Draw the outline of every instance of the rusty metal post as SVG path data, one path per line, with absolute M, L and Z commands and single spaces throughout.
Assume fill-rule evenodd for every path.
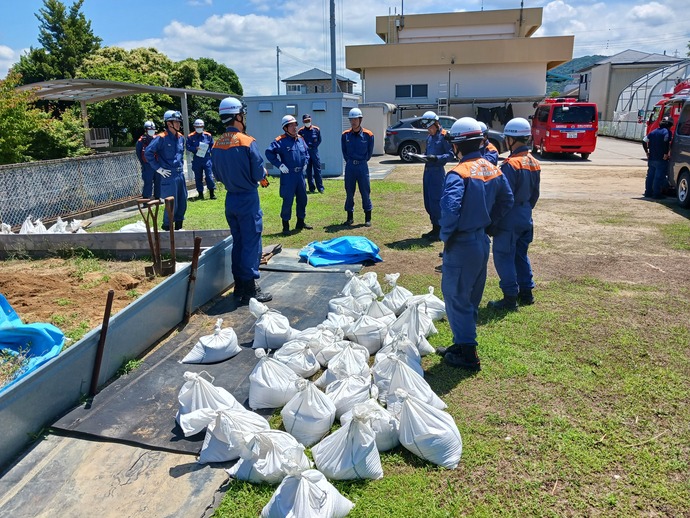
M 187 324 L 191 316 L 191 310 L 198 266 L 198 261 L 200 254 L 200 250 L 202 238 L 197 236 L 194 241 L 194 247 L 187 292 L 184 317 L 183 323 Z
M 112 307 L 112 303 L 114 298 L 114 290 L 110 289 L 108 292 L 101 330 L 93 369 L 89 393 L 89 397 L 95 396 L 98 386 L 98 382 L 105 345 L 105 344 Z

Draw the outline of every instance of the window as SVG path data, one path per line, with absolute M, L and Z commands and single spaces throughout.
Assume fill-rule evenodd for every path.
M 579 106 L 574 105 L 570 106 L 554 106 L 552 121 L 556 123 L 576 124 L 591 123 L 596 120 L 596 115 L 594 106 Z
M 408 84 L 406 85 L 395 85 L 395 94 L 396 98 L 424 98 L 428 97 L 428 84 Z
M 690 104 L 682 111 L 678 125 L 676 130 L 678 135 L 690 135 Z
M 286 84 L 286 93 L 289 94 L 303 94 L 307 93 L 306 89 L 306 85 L 300 84 Z
M 550 109 L 549 107 L 543 107 L 539 108 L 536 114 L 536 119 L 540 122 L 547 122 Z

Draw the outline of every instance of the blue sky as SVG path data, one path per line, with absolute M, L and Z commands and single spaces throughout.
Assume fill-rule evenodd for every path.
M 276 46 L 281 47 L 280 74 L 282 79 L 316 66 L 330 72 L 328 0 L 147 0 L 86 0 L 81 11 L 91 20 L 94 33 L 103 39 L 103 45 L 124 47 L 129 49 L 143 46 L 156 48 L 173 59 L 210 57 L 233 68 L 242 82 L 246 95 L 274 95 L 276 87 Z M 545 1 L 525 0 L 524 7 L 544 7 L 542 26 L 535 36 L 575 35 L 574 57 L 591 54 L 612 55 L 627 49 L 687 56 L 690 31 L 687 21 L 687 0 L 672 0 L 645 2 L 638 0 L 603 1 L 589 0 L 563 0 Z M 375 18 L 401 8 L 401 0 L 336 0 L 336 18 L 338 73 L 358 81 L 358 76 L 345 69 L 344 50 L 345 45 L 383 43 L 374 33 Z M 0 20 L 0 77 L 4 77 L 9 67 L 31 46 L 37 46 L 38 24 L 35 14 L 43 5 L 42 0 L 22 0 L 4 8 Z M 504 9 L 519 8 L 520 0 L 408 0 L 405 4 L 405 14 Z M 73 0 L 63 0 L 69 7 Z

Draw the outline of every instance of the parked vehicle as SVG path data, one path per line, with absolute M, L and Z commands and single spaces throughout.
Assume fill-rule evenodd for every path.
M 659 127 L 659 121 L 664 117 L 668 116 L 674 121 L 674 129 L 678 122 L 685 98 L 690 94 L 690 78 L 676 84 L 672 91 L 664 94 L 654 107 L 647 121 L 646 135 L 647 134 Z
M 421 154 L 425 149 L 428 131 L 421 127 L 421 117 L 414 117 L 402 119 L 395 124 L 387 128 L 385 137 L 384 150 L 386 154 L 397 155 L 405 162 L 411 162 L 415 160 L 409 154 Z M 489 129 L 489 141 L 502 153 L 507 150 L 503 136 L 500 132 Z M 439 122 L 442 128 L 448 131 L 457 119 L 449 116 L 439 116 Z
M 579 102 L 574 98 L 550 98 L 541 102 L 537 107 L 534 115 L 530 117 L 532 124 L 533 149 L 543 157 L 546 153 L 579 153 L 585 161 L 596 148 L 598 126 L 598 115 L 596 103 Z
M 672 188 L 675 188 L 678 202 L 682 208 L 690 208 L 690 101 L 690 97 L 686 97 L 683 101 L 679 116 L 678 123 L 675 128 L 671 149 L 668 179 Z

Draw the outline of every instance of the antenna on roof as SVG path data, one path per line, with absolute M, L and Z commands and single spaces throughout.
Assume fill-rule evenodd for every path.
M 524 0 L 521 0 L 520 6 L 520 10 L 519 25 L 518 36 L 520 35 L 523 23 L 523 16 Z

